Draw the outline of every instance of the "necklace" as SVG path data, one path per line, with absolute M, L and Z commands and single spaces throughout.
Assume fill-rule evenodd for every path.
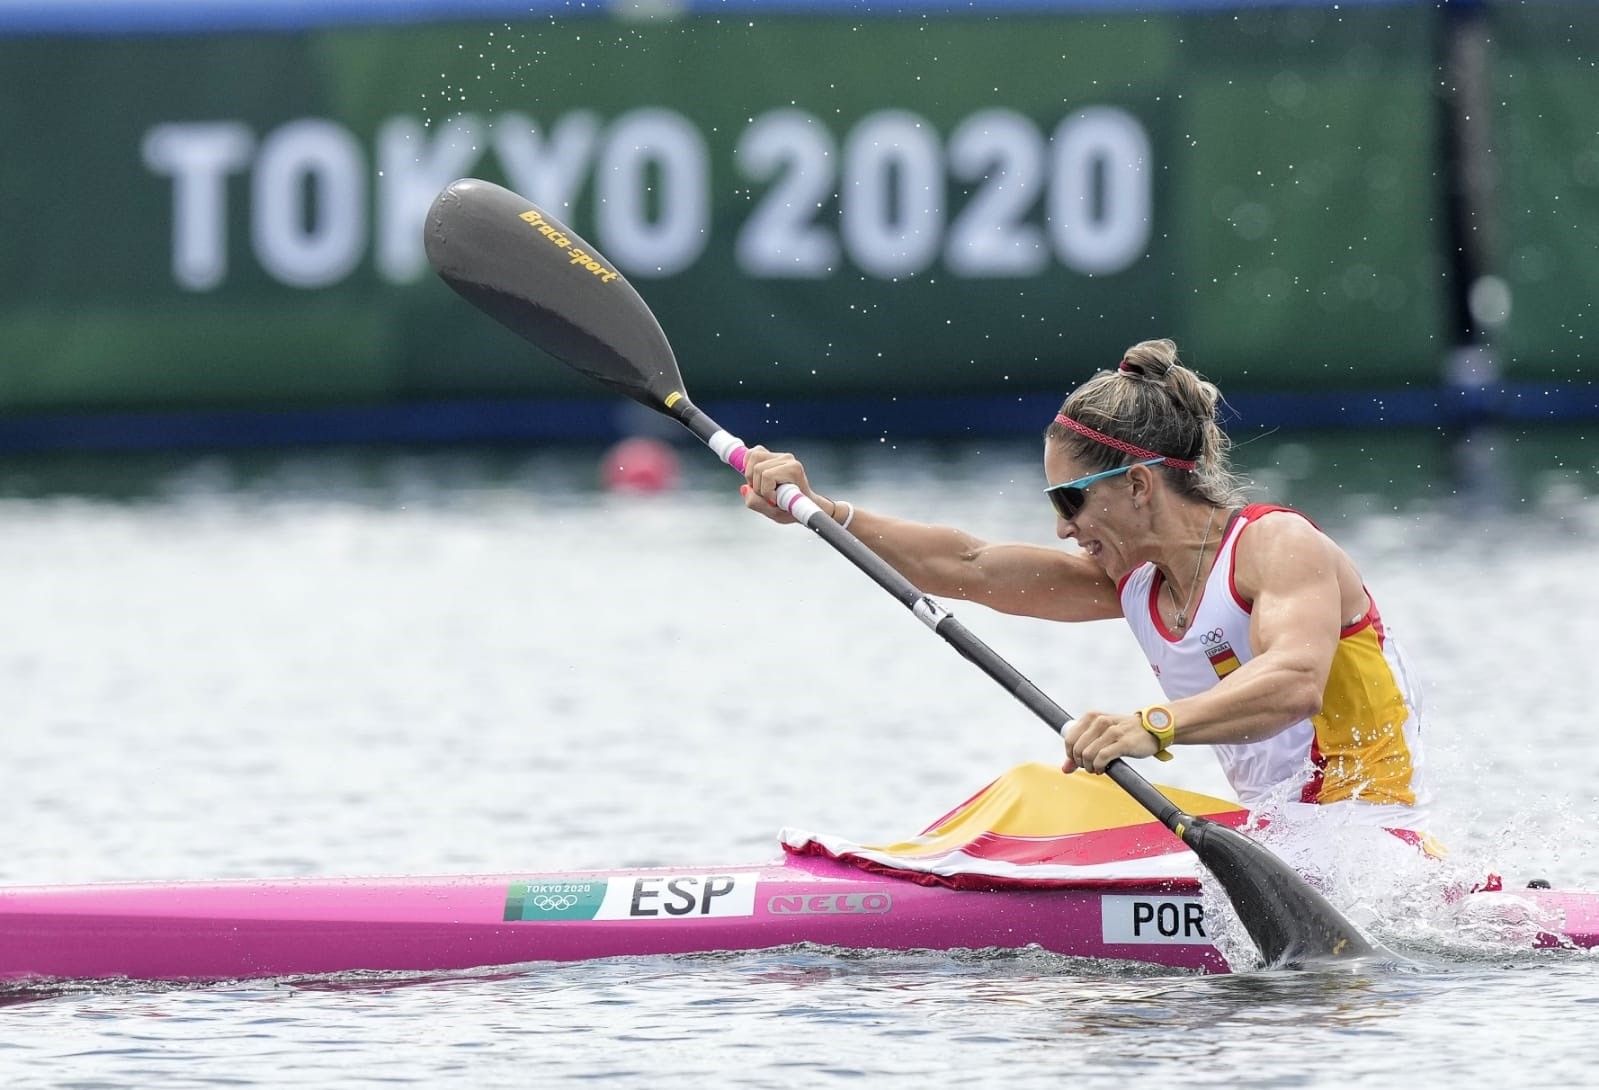
M 1187 628 L 1189 621 L 1188 610 L 1192 603 L 1199 586 L 1199 572 L 1203 565 L 1204 556 L 1217 507 L 1212 504 L 1189 592 L 1186 600 L 1176 613 L 1175 622 L 1177 628 Z M 1165 582 L 1173 606 L 1177 607 L 1176 595 L 1171 579 Z

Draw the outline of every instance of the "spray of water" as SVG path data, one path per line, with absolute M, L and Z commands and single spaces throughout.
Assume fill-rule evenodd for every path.
M 1257 809 L 1248 834 L 1291 864 L 1371 939 L 1399 955 L 1432 963 L 1534 958 L 1543 956 L 1562 926 L 1557 913 L 1527 894 L 1527 876 L 1504 865 L 1534 853 L 1547 853 L 1546 813 L 1503 827 L 1484 843 L 1470 843 L 1450 849 L 1431 839 L 1397 835 L 1356 806 L 1316 806 L 1275 798 Z M 1218 885 L 1206 880 L 1202 895 L 1213 941 L 1235 971 L 1260 967 L 1260 957 Z

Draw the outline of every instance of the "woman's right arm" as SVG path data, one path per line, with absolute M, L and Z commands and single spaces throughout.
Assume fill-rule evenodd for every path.
M 751 447 L 747 469 L 750 490 L 745 496 L 746 507 L 778 522 L 792 522 L 791 516 L 772 505 L 778 486 L 792 482 L 838 522 L 849 521 L 849 531 L 924 592 L 934 596 L 973 601 L 1005 613 L 1064 621 L 1104 619 L 1122 616 L 1117 588 L 1100 566 L 1088 557 L 1042 546 L 1017 543 L 991 544 L 955 528 L 917 523 L 853 507 L 850 501 L 834 501 L 813 491 L 800 464 L 792 455 Z

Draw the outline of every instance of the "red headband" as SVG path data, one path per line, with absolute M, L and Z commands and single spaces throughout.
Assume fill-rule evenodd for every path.
M 1197 465 L 1195 461 L 1167 456 L 1104 434 L 1061 413 L 1055 416 L 1055 423 L 1089 439 L 1116 450 L 1141 458 L 1159 458 L 1165 466 L 1184 471 L 1194 471 Z

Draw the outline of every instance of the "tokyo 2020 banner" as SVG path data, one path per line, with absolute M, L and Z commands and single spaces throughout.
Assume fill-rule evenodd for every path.
M 442 185 L 468 174 L 502 182 L 563 216 L 634 282 L 659 316 L 702 399 L 1055 392 L 1146 336 L 1176 336 L 1199 368 L 1233 389 L 1346 389 L 1434 381 L 1447 346 L 1429 5 L 1353 5 L 1146 14 L 1019 12 L 996 15 L 763 14 L 494 19 L 415 24 L 0 36 L 5 193 L 0 219 L 8 260 L 0 265 L 0 413 L 96 408 L 361 404 L 489 395 L 589 395 L 564 369 L 529 365 L 527 348 L 469 311 L 424 270 L 421 216 Z M 1568 232 L 1527 268 L 1545 278 L 1587 243 Z

